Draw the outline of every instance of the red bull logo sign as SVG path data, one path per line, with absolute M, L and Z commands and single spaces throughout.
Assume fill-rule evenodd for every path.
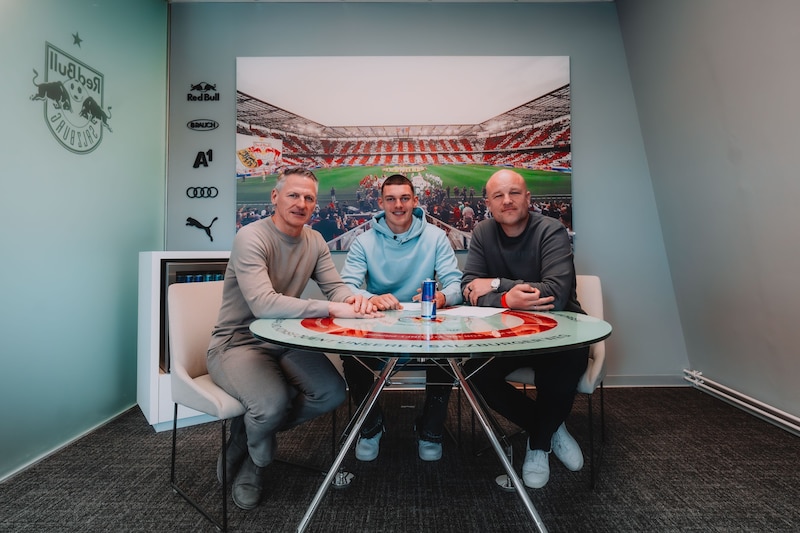
M 220 101 L 220 93 L 216 91 L 216 84 L 212 84 L 207 82 L 200 82 L 198 83 L 192 83 L 190 87 L 190 91 L 187 95 L 187 101 L 192 102 L 201 102 Z
M 32 82 L 36 89 L 30 100 L 43 102 L 44 116 L 46 124 L 58 142 L 73 153 L 80 154 L 90 153 L 97 148 L 102 141 L 104 129 L 112 131 L 109 122 L 111 118 L 111 107 L 104 108 L 103 92 L 104 86 L 103 74 L 49 43 L 46 43 L 45 58 L 45 67 L 41 75 L 34 68 Z

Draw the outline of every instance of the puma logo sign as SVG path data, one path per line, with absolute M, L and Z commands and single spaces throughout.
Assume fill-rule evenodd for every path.
M 204 230 L 208 236 L 213 243 L 213 237 L 211 233 L 211 227 L 218 218 L 219 217 L 214 217 L 210 224 L 207 226 L 204 225 L 197 220 L 191 217 L 188 217 L 186 223 L 187 226 L 193 226 Z

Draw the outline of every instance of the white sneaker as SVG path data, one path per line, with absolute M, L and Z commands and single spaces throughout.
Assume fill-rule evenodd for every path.
M 528 447 L 522 469 L 522 475 L 525 486 L 532 488 L 541 488 L 545 486 L 549 480 L 550 469 L 549 468 L 549 453 L 542 450 L 532 450 Z
M 562 423 L 554 434 L 551 441 L 552 451 L 570 471 L 579 471 L 583 467 L 584 461 L 581 449 L 576 441 L 570 434 L 563 423 Z
M 363 461 L 372 461 L 376 459 L 379 453 L 379 443 L 384 431 L 382 428 L 376 435 L 370 438 L 366 438 L 360 435 L 355 448 L 355 455 L 358 460 Z

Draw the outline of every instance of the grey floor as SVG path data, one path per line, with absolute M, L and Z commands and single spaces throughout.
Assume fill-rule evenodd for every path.
M 550 532 L 756 532 L 800 530 L 800 439 L 692 388 L 625 388 L 605 390 L 606 438 L 597 486 L 590 490 L 588 469 L 573 474 L 552 458 L 550 483 L 543 489 L 528 491 Z M 154 433 L 136 407 L 100 429 L 0 485 L 0 532 L 166 531 L 173 532 L 215 531 L 211 524 L 170 490 L 168 482 L 171 432 Z M 500 491 L 492 482 L 503 469 L 491 452 L 475 457 L 471 443 L 469 410 L 464 402 L 460 415 L 462 443 L 445 441 L 445 456 L 439 463 L 424 463 L 417 458 L 411 427 L 422 401 L 422 393 L 389 391 L 383 397 L 389 425 L 378 460 L 359 464 L 350 453 L 344 465 L 356 475 L 351 488 L 329 491 L 308 528 L 309 532 L 447 532 L 532 531 L 530 520 L 516 494 Z M 230 531 L 294 532 L 323 475 L 277 462 L 269 467 L 268 493 L 259 508 L 246 512 L 230 506 Z M 216 513 L 220 489 L 214 474 L 219 435 L 217 423 L 179 430 L 182 482 Z M 331 418 L 325 416 L 279 436 L 280 457 L 327 466 L 331 459 Z M 587 451 L 586 399 L 580 396 L 567 426 Z M 459 413 L 454 393 L 448 427 L 458 435 Z M 517 469 L 523 453 L 524 435 L 513 439 Z M 340 431 L 348 411 L 341 407 L 337 418 Z M 482 447 L 486 439 L 478 432 L 476 444 Z

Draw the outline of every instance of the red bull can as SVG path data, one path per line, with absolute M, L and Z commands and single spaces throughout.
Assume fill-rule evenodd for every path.
M 421 301 L 421 319 L 431 320 L 436 318 L 436 301 L 435 297 L 436 293 L 436 282 L 431 279 L 427 279 L 422 282 Z

